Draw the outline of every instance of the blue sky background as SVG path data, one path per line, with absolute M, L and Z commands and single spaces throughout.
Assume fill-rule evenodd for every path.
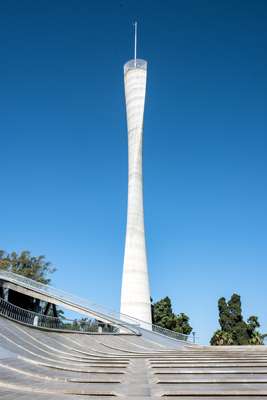
M 8 251 L 28 249 L 35 255 L 44 254 L 58 269 L 52 280 L 56 286 L 115 309 L 119 308 L 120 288 L 123 258 L 127 200 L 127 138 L 123 82 L 123 64 L 133 56 L 133 20 L 138 19 L 140 35 L 137 55 L 148 60 L 148 80 L 144 132 L 144 184 L 146 233 L 152 297 L 156 300 L 167 295 L 171 297 L 175 311 L 188 313 L 201 342 L 206 343 L 217 326 L 217 298 L 237 292 L 241 295 L 245 318 L 254 313 L 259 316 L 263 330 L 267 332 L 267 232 L 267 158 L 266 120 L 267 96 L 267 4 L 265 0 L 185 1 L 103 1 L 95 3 L 83 0 L 47 1 L 10 1 L 0 3 L 0 130 L 1 146 L 0 247 Z

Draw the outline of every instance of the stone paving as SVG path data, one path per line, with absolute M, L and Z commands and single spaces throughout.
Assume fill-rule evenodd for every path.
M 130 335 L 93 335 L 50 332 L 28 327 L 0 317 L 0 399 L 8 400 L 101 399 L 117 398 L 124 399 L 178 399 L 182 400 L 197 399 L 211 399 L 215 400 L 224 398 L 229 400 L 262 399 L 267 398 L 267 351 L 264 346 L 238 347 L 216 347 L 186 345 L 176 348 L 165 347 L 157 341 L 138 336 Z

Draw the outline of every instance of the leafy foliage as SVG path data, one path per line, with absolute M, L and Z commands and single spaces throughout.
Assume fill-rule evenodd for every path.
M 19 254 L 15 252 L 7 253 L 0 249 L 0 269 L 16 273 L 41 283 L 47 284 L 50 283 L 50 279 L 48 275 L 54 272 L 55 268 L 46 260 L 44 255 L 38 256 L 32 256 L 29 251 L 23 251 Z
M 232 335 L 229 333 L 221 330 L 217 330 L 214 334 L 210 342 L 211 345 L 232 345 L 233 343 Z
M 260 322 L 259 324 L 258 317 L 256 316 L 250 316 L 247 321 L 248 325 L 248 328 L 249 332 L 253 333 L 256 329 L 260 327 Z
M 192 329 L 189 322 L 189 318 L 185 313 L 181 313 L 176 316 L 176 326 L 174 330 L 177 332 L 182 333 L 188 335 L 191 333 Z
M 263 345 L 264 343 L 264 339 L 258 331 L 254 331 L 256 332 L 252 332 L 251 336 L 249 340 L 249 344 L 252 345 Z
M 260 326 L 257 316 L 250 316 L 246 323 L 244 320 L 242 314 L 241 299 L 239 295 L 234 293 L 228 302 L 223 297 L 219 299 L 218 303 L 219 315 L 219 323 L 221 327 L 221 330 L 216 331 L 210 341 L 211 345 L 234 345 L 263 344 L 263 340 L 260 334 L 257 330 Z
M 173 313 L 171 301 L 169 297 L 166 297 L 153 304 L 152 321 L 154 324 L 173 331 L 184 334 L 188 335 L 191 333 L 192 329 L 189 322 L 189 318 L 186 314 L 182 313 L 177 315 Z

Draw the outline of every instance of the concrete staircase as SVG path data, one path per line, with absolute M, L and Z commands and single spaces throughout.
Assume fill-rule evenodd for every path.
M 189 345 L 172 348 L 150 338 L 132 335 L 92 335 L 51 332 L 28 327 L 0 317 L 0 398 L 4 400 L 17 399 L 25 400 L 78 399 L 105 399 L 117 397 L 123 399 L 214 399 L 267 399 L 267 351 L 264 346 L 244 347 L 222 347 L 218 348 Z

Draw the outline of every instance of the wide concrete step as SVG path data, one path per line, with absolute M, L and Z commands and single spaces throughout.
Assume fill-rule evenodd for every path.
M 198 363 L 197 365 L 194 363 L 185 363 L 165 364 L 161 364 L 151 365 L 151 368 L 156 369 L 162 368 L 166 369 L 175 368 L 206 368 L 224 368 L 228 367 L 235 368 L 267 368 L 267 363 L 247 363 L 226 362 L 222 363 Z

